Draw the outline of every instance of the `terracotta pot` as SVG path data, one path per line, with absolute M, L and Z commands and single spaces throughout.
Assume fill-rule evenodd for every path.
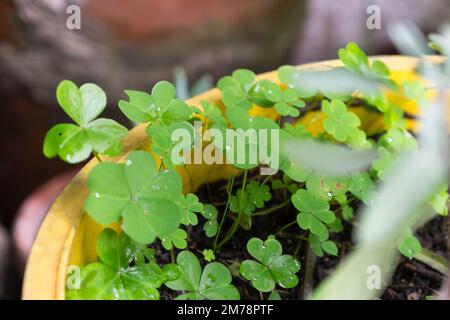
M 88 193 L 86 182 L 87 177 L 90 171 L 98 162 L 94 158 L 75 177 L 58 198 L 50 210 L 40 229 L 32 250 L 26 269 L 23 288 L 23 299 L 64 299 L 65 293 L 66 269 L 71 265 L 83 265 L 96 259 L 95 244 L 97 235 L 104 227 L 97 224 L 83 212 L 83 202 Z M 205 183 L 207 178 L 211 181 L 223 179 L 236 172 L 235 168 L 229 165 L 216 165 L 212 166 L 204 165 L 187 165 L 192 177 L 187 176 L 184 170 L 179 171 L 183 178 L 184 192 L 195 191 L 199 186 Z M 386 63 L 389 68 L 400 77 L 412 75 L 418 60 L 410 57 L 394 56 L 390 57 L 375 57 Z M 113 161 L 119 161 L 125 158 L 129 152 L 138 147 L 148 146 L 150 142 L 145 132 L 146 124 L 137 127 L 131 131 L 124 144 L 124 153 Z M 380 131 L 384 129 L 384 122 L 378 113 L 369 111 L 362 107 L 355 107 L 352 111 L 356 112 L 361 117 L 363 130 L 376 130 Z M 314 111 L 299 119 L 314 135 L 323 131 L 322 122 L 316 119 L 322 115 L 320 111 Z M 199 100 L 206 100 L 221 106 L 219 90 L 213 89 L 188 101 L 189 104 L 201 108 Z M 341 65 L 340 61 L 334 60 L 300 66 L 305 69 L 316 69 L 327 68 Z M 255 106 L 249 111 L 253 115 L 258 115 L 268 117 L 276 117 L 277 113 L 271 109 L 263 109 Z M 258 75 L 258 79 L 269 79 L 278 83 L 276 71 Z

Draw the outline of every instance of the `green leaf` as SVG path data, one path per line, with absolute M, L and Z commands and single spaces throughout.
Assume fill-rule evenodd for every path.
M 205 117 L 209 119 L 210 123 L 214 124 L 227 125 L 227 120 L 223 117 L 221 109 L 210 102 L 203 100 L 199 102 L 203 108 L 203 112 L 202 113 Z
M 211 261 L 215 260 L 215 256 L 213 250 L 209 249 L 204 249 L 202 252 L 202 253 L 204 257 L 205 261 L 211 262 Z
M 254 83 L 255 75 L 252 71 L 244 69 L 239 69 L 233 72 L 232 76 L 226 76 L 222 78 L 218 81 L 217 87 L 221 90 L 222 94 L 222 98 L 224 103 L 227 107 L 233 107 L 242 108 L 246 110 L 250 109 L 252 105 L 248 97 L 248 93 Z
M 186 238 L 187 240 L 188 235 L 185 230 L 180 229 L 176 229 L 173 233 L 169 234 L 170 235 L 160 237 L 162 245 L 166 250 L 170 250 L 174 247 L 178 248 L 179 249 L 184 249 L 187 247 L 187 243 Z
M 261 80 L 254 85 L 249 92 L 249 99 L 255 104 L 261 107 L 270 108 L 274 106 L 274 100 L 278 99 L 282 100 L 282 95 L 280 87 L 271 81 L 269 80 Z
M 180 221 L 180 211 L 176 202 L 181 195 L 182 189 L 181 177 L 175 172 L 170 170 L 158 172 L 155 161 L 149 153 L 142 151 L 135 151 L 130 154 L 125 163 L 120 164 L 104 162 L 97 165 L 90 173 L 87 184 L 90 192 L 85 202 L 85 211 L 96 221 L 104 225 L 119 221 L 122 216 L 123 220 L 122 230 L 137 242 L 147 244 L 153 242 L 157 236 L 165 237 L 171 234 L 178 228 Z
M 298 283 L 298 279 L 295 274 L 300 270 L 300 263 L 294 257 L 287 255 L 282 255 L 282 246 L 275 238 L 268 238 L 264 243 L 261 239 L 253 238 L 247 242 L 247 249 L 250 255 L 259 261 L 247 260 L 243 261 L 240 268 L 240 272 L 244 278 L 251 281 L 252 286 L 263 292 L 268 292 L 274 289 L 276 283 L 285 288 L 290 288 L 295 287 Z
M 247 184 L 246 189 L 247 192 L 249 196 L 249 201 L 258 208 L 262 208 L 263 207 L 265 202 L 270 201 L 272 197 L 269 186 L 265 185 L 260 185 L 258 181 L 252 180 Z
M 378 143 L 380 147 L 382 147 L 391 152 L 399 152 L 412 151 L 417 150 L 418 147 L 417 142 L 414 138 L 411 133 L 404 129 L 396 128 L 390 128 L 388 132 L 381 137 Z
M 375 186 L 369 174 L 367 173 L 358 173 L 356 174 L 352 174 L 350 183 L 349 187 L 349 191 L 361 200 L 368 205 L 372 204 L 374 193 Z
M 324 251 L 331 255 L 337 256 L 338 254 L 338 249 L 335 243 L 329 240 L 326 241 L 321 244 L 321 245 Z
M 175 99 L 176 95 L 176 90 L 175 88 L 170 82 L 166 81 L 161 81 L 157 83 L 156 83 L 154 87 L 152 89 L 151 95 L 153 98 L 156 104 L 160 109 L 164 109 Z
M 129 102 L 124 100 L 120 100 L 118 104 L 121 111 L 125 114 L 127 118 L 137 123 L 142 123 L 149 122 L 155 117 L 156 113 L 156 105 L 152 96 L 146 92 L 131 90 L 126 90 L 125 92 L 129 98 Z
M 237 213 L 243 213 L 247 215 L 251 215 L 251 213 L 255 210 L 255 206 L 250 202 L 250 199 L 248 194 L 246 191 L 239 189 L 236 194 L 231 196 L 229 202 L 229 207 L 232 212 Z
M 58 124 L 51 128 L 45 136 L 43 150 L 45 156 L 50 158 L 58 156 L 63 160 L 69 163 L 77 163 L 86 160 L 92 152 L 114 156 L 120 153 L 121 149 L 121 145 L 120 140 L 127 135 L 128 130 L 113 120 L 107 119 L 100 119 L 94 120 L 104 109 L 106 105 L 106 96 L 102 89 L 93 84 L 84 84 L 78 89 L 76 85 L 70 81 L 64 80 L 58 85 L 57 92 L 57 98 L 58 102 L 65 112 L 74 120 L 77 125 L 69 124 Z
M 128 266 L 134 259 L 141 250 L 141 246 L 123 233 L 116 233 L 114 230 L 107 228 L 100 233 L 97 240 L 97 245 L 96 249 L 100 260 L 106 265 L 115 270 L 128 267 Z
M 67 290 L 67 299 L 113 299 L 117 300 L 130 299 L 134 300 L 138 299 L 151 300 L 155 300 L 159 299 L 159 294 L 158 289 L 164 281 L 177 279 L 180 275 L 178 269 L 174 269 L 171 264 L 165 266 L 162 270 L 155 263 L 143 263 L 133 266 L 128 265 L 141 250 L 141 246 L 133 241 L 123 233 L 117 234 L 113 229 L 105 229 L 100 234 L 97 240 L 97 251 L 100 261 L 88 264 L 81 269 L 81 284 L 79 289 L 75 289 Z
M 203 229 L 205 232 L 206 236 L 210 238 L 213 237 L 217 234 L 219 225 L 218 224 L 217 220 L 210 220 L 205 223 Z
M 262 292 L 268 292 L 272 291 L 275 287 L 276 283 L 271 274 L 268 268 L 262 264 L 252 260 L 246 260 L 241 263 L 240 272 L 243 277 L 251 281 L 251 285 L 258 290 Z
M 128 130 L 113 120 L 100 118 L 95 120 L 91 122 L 85 126 L 85 132 L 88 140 L 93 150 L 100 154 L 104 154 L 112 156 L 116 155 L 120 152 L 121 148 L 119 141 L 127 134 Z
M 273 290 L 273 292 L 272 290 L 268 297 L 268 300 L 282 300 L 281 296 L 280 295 L 277 290 Z
M 308 176 L 306 183 L 306 187 L 308 191 L 314 196 L 324 200 L 330 201 L 333 197 L 340 196 L 344 195 L 348 190 L 349 184 L 348 178 L 334 178 L 328 177 L 322 174 L 317 173 L 313 173 Z
M 317 235 L 325 233 L 328 233 L 327 229 L 325 225 L 334 222 L 335 218 L 334 213 L 329 210 L 329 203 L 326 201 L 312 196 L 311 193 L 303 189 L 299 189 L 291 198 L 292 202 L 299 211 L 297 217 L 297 221 L 300 227 L 305 230 L 309 230 Z
M 406 257 L 410 259 L 414 258 L 414 256 L 421 252 L 422 247 L 418 239 L 412 234 L 411 230 L 408 230 L 405 235 L 401 242 L 399 243 L 398 248 L 401 253 Z
M 208 221 L 204 224 L 203 229 L 204 230 L 207 237 L 213 237 L 217 234 L 219 225 L 218 226 L 217 217 L 218 212 L 217 209 L 213 205 L 209 204 L 205 204 L 203 209 L 202 214 Z
M 203 204 L 199 202 L 199 198 L 193 193 L 189 193 L 185 196 L 181 195 L 178 204 L 180 205 L 181 215 L 181 223 L 185 225 L 197 225 L 198 219 L 196 213 L 200 213 L 203 212 Z
M 103 90 L 95 84 L 88 83 L 83 85 L 79 88 L 72 82 L 64 79 L 57 87 L 57 93 L 56 93 L 58 102 L 63 109 L 75 123 L 81 126 L 85 125 L 97 117 L 104 109 L 106 105 L 106 96 Z
M 429 203 L 437 214 L 444 216 L 448 216 L 448 206 L 449 200 L 448 185 L 444 184 L 439 190 L 438 192 L 434 194 L 432 198 L 430 199 Z
M 356 114 L 347 111 L 347 107 L 342 101 L 333 99 L 331 102 L 324 100 L 322 102 L 322 111 L 326 114 L 326 118 L 324 121 L 324 127 L 326 131 L 330 134 L 337 140 L 341 142 L 346 142 L 351 138 L 357 135 L 359 131 L 358 127 L 359 127 L 361 123 L 359 118 Z
M 59 104 L 66 113 L 73 121 L 79 125 L 82 123 L 82 118 L 81 114 L 82 110 L 82 102 L 81 95 L 78 88 L 74 82 L 68 80 L 64 80 L 59 83 L 56 90 L 56 94 L 57 100 Z
M 188 294 L 180 296 L 176 299 L 193 299 L 198 300 L 202 299 L 217 300 L 237 300 L 240 296 L 238 291 L 234 286 L 230 284 L 232 279 L 229 271 L 225 266 L 218 262 L 214 262 L 207 264 L 202 272 L 199 260 L 197 258 L 194 254 L 187 251 L 183 251 L 177 255 L 177 263 L 180 269 L 181 276 L 178 280 L 166 282 L 166 285 L 170 288 L 177 291 L 188 291 Z

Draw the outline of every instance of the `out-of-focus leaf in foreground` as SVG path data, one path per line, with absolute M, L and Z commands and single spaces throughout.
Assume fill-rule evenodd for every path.
M 372 151 L 352 150 L 346 147 L 332 144 L 327 144 L 311 140 L 299 140 L 287 141 L 284 146 L 285 152 L 289 155 L 290 159 L 300 166 L 320 172 L 330 176 L 342 176 L 357 172 L 365 171 L 369 167 L 376 157 L 376 152 Z

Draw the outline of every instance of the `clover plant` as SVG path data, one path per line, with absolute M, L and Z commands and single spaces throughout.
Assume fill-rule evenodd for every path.
M 44 141 L 44 154 L 48 157 L 58 156 L 66 162 L 77 163 L 86 160 L 92 153 L 97 160 L 87 178 L 88 192 L 84 202 L 84 211 L 94 220 L 105 228 L 99 235 L 95 244 L 98 260 L 81 267 L 81 287 L 67 289 L 67 297 L 73 299 L 157 299 L 161 296 L 179 299 L 239 299 L 244 293 L 239 286 L 259 291 L 261 299 L 278 300 L 299 288 L 305 278 L 297 275 L 302 270 L 299 261 L 308 269 L 308 251 L 320 258 L 326 255 L 337 259 L 343 246 L 338 235 L 354 226 L 354 211 L 360 206 L 373 206 L 377 183 L 389 178 L 405 154 L 415 154 L 420 149 L 415 137 L 406 125 L 406 112 L 399 103 L 388 100 L 388 94 L 404 94 L 405 98 L 423 105 L 428 92 L 420 80 L 396 84 L 384 62 L 369 59 L 356 44 L 351 43 L 339 52 L 343 67 L 320 71 L 302 70 L 292 66 L 281 66 L 277 73 L 279 82 L 257 77 L 251 70 L 241 69 L 219 79 L 220 101 L 183 101 L 176 96 L 177 89 L 167 80 L 155 84 L 150 92 L 126 90 L 127 99 L 118 101 L 119 110 L 134 124 L 143 124 L 150 143 L 141 144 L 137 150 L 120 155 L 122 142 L 129 130 L 112 119 L 97 118 L 107 105 L 104 91 L 94 84 L 77 85 L 65 79 L 57 86 L 57 102 L 74 123 L 56 124 L 47 134 Z M 193 123 L 200 120 L 204 130 L 213 129 L 225 135 L 226 129 L 234 129 L 236 134 L 231 141 L 211 140 L 213 148 L 227 158 L 231 152 L 244 151 L 245 159 L 231 158 L 228 165 L 234 168 L 227 181 L 216 181 L 208 176 L 206 185 L 197 190 L 183 184 L 184 178 L 195 179 L 196 165 L 187 165 L 171 158 L 178 141 L 172 140 L 172 133 L 177 129 L 184 129 L 191 134 L 187 151 L 194 152 L 199 145 L 196 139 L 200 131 Z M 253 162 L 248 157 L 252 149 L 272 152 L 276 142 L 283 146 L 290 141 L 313 141 L 327 146 L 338 145 L 352 152 L 368 152 L 374 158 L 363 170 L 333 175 L 298 162 L 284 148 L 279 148 L 279 166 L 275 175 L 260 175 L 258 168 L 275 166 L 258 153 Z M 412 230 L 403 230 L 403 236 L 396 245 L 399 251 L 408 258 L 420 259 L 421 245 Z M 448 185 L 444 183 L 428 202 L 429 208 L 443 216 L 448 214 Z M 257 135 L 271 129 L 279 131 L 279 141 L 262 141 L 244 136 L 247 129 L 254 129 Z M 382 124 L 378 130 L 368 130 L 360 108 L 380 118 Z M 108 227 L 121 226 L 119 233 Z M 271 115 L 267 117 L 257 115 L 259 111 Z M 303 152 L 314 153 L 305 146 Z

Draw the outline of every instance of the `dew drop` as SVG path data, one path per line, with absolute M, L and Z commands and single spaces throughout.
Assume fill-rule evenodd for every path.
M 97 191 L 95 194 L 95 198 L 98 198 L 96 199 L 100 198 L 100 195 Z
M 132 163 L 132 161 L 128 159 L 128 161 L 127 159 L 125 164 L 127 165 L 125 166 L 130 166 Z
M 328 197 L 332 198 L 333 196 L 333 191 L 332 193 L 331 191 L 327 193 Z
M 225 146 L 226 150 L 231 150 L 231 144 L 226 144 L 226 148 Z

